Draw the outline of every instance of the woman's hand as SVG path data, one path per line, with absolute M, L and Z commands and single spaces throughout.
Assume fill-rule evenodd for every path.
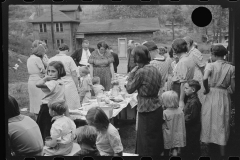
M 46 66 L 48 65 L 48 58 L 46 54 L 45 53 L 42 59 L 42 61 L 45 67 Z
M 179 108 L 183 110 L 185 105 L 183 101 L 179 101 Z
M 57 80 L 58 78 L 51 76 L 46 75 L 43 79 L 45 81 Z

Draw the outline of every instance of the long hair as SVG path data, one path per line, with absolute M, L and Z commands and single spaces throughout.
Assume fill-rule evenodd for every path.
M 149 63 L 151 60 L 150 54 L 148 49 L 147 47 L 143 45 L 138 45 L 140 46 L 136 46 L 133 50 L 134 59 L 134 63 L 138 63 L 149 64 Z
M 8 106 L 5 107 L 6 111 L 6 118 L 9 119 L 16 116 L 20 115 L 19 107 L 18 103 L 15 98 L 9 95 L 8 98 Z
M 179 103 L 177 102 L 179 102 L 178 95 L 176 92 L 171 90 L 172 91 L 167 91 L 162 94 L 162 98 L 164 106 L 167 108 L 178 108 Z
M 107 116 L 103 110 L 99 107 L 94 107 L 89 110 L 88 111 L 86 117 L 86 121 L 87 119 L 88 124 L 94 126 L 99 131 L 107 130 L 108 127 L 110 122 L 109 121 L 108 117 Z
M 48 71 L 49 66 L 53 66 L 58 72 L 58 79 L 60 79 L 62 77 L 66 76 L 66 72 L 63 64 L 61 61 L 53 61 L 49 63 L 47 69 Z

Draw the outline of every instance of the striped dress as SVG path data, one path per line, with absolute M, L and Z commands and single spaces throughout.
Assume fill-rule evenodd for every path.
M 111 77 L 112 77 L 110 68 L 110 64 L 114 62 L 114 59 L 111 53 L 107 52 L 102 56 L 99 54 L 98 50 L 97 50 L 93 52 L 89 58 L 88 63 L 93 65 L 93 76 L 98 76 L 100 79 L 100 83 L 105 89 L 105 91 L 109 91 L 111 87 Z

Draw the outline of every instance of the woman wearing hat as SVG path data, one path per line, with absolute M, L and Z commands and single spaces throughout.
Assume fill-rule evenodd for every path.
M 35 40 L 32 44 L 32 55 L 28 58 L 27 62 L 27 66 L 28 72 L 30 75 L 28 81 L 28 89 L 30 105 L 30 112 L 35 114 L 35 117 L 36 119 L 40 109 L 40 105 L 42 104 L 41 100 L 44 96 L 44 94 L 41 89 L 37 88 L 36 86 L 36 82 L 40 80 L 43 75 L 46 71 L 45 70 L 45 66 L 47 66 L 47 59 L 45 54 L 46 52 L 46 47 L 41 41 L 37 40 Z
M 49 59 L 49 63 L 52 61 L 61 61 L 63 64 L 67 75 L 61 78 L 64 82 L 65 86 L 65 94 L 66 102 L 68 106 L 69 109 L 77 109 L 81 107 L 80 103 L 80 99 L 78 93 L 79 89 L 78 88 L 78 84 L 77 71 L 76 73 L 77 67 L 72 57 L 68 56 L 67 54 L 69 50 L 69 49 L 68 45 L 64 44 L 61 44 L 59 48 L 59 53 L 53 57 Z
M 211 49 L 211 58 L 214 63 L 208 63 L 205 69 L 203 80 L 204 87 L 206 96 L 205 100 L 202 106 L 202 126 L 201 141 L 206 144 L 210 143 L 214 143 L 220 146 L 220 150 L 221 156 L 225 156 L 225 146 L 227 143 L 229 136 L 230 128 L 229 124 L 231 104 L 230 93 L 234 92 L 235 88 L 235 67 L 230 64 L 224 60 L 224 56 L 228 53 L 226 48 L 222 45 L 213 45 Z

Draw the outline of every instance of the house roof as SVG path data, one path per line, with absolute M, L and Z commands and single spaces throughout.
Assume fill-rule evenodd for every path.
M 90 21 L 92 22 L 83 21 L 80 24 L 77 32 L 80 34 L 87 34 L 106 33 L 112 33 L 131 32 L 143 32 L 156 31 L 160 29 L 158 18 L 133 18 L 131 19 L 114 19 L 98 21 Z
M 59 7 L 58 10 L 61 11 L 74 11 L 79 10 L 81 13 L 82 10 L 80 5 L 63 5 Z
M 80 24 L 80 21 L 74 20 L 62 12 L 57 10 L 54 10 L 53 13 L 53 22 L 79 22 Z M 28 21 L 28 22 L 33 23 L 47 22 L 51 22 L 51 12 L 49 11 L 45 13 L 41 16 L 33 20 Z

